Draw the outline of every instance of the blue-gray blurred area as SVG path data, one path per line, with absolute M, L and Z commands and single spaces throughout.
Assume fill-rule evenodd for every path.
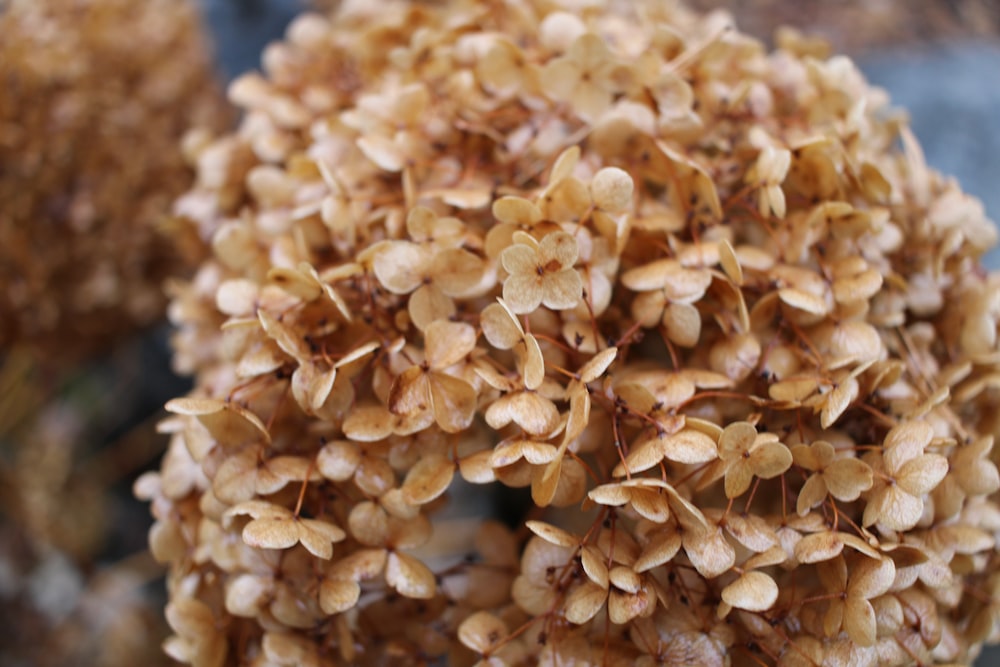
M 923 146 L 928 163 L 944 173 L 955 176 L 965 191 L 984 201 L 988 216 L 995 222 L 1000 222 L 1000 42 L 974 42 L 939 45 L 932 48 L 873 52 L 859 64 L 871 82 L 888 90 L 895 105 L 906 109 L 910 114 L 913 130 Z M 996 249 L 987 256 L 987 264 L 994 269 L 1000 268 L 1000 253 Z
M 308 7 L 308 0 L 201 0 L 205 17 L 215 37 L 217 58 L 222 72 L 228 80 L 248 70 L 259 68 L 261 50 L 270 42 L 281 38 L 288 23 L 299 13 Z

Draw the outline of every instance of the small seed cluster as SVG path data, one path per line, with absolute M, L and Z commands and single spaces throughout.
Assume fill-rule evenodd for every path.
M 213 80 L 208 49 L 195 3 L 188 0 L 9 0 L 0 4 L 0 165 L 0 348 L 21 344 L 37 349 L 47 358 L 76 358 L 101 350 L 116 335 L 160 319 L 165 305 L 160 282 L 176 268 L 177 255 L 155 232 L 174 198 L 191 185 L 191 170 L 184 159 L 179 140 L 192 124 L 220 130 L 227 119 L 222 97 Z
M 197 378 L 193 393 L 168 403 L 170 446 L 160 472 L 141 477 L 136 491 L 153 504 L 152 550 L 170 568 L 167 653 L 191 665 L 480 664 L 892 665 L 970 662 L 985 641 L 1000 639 L 998 472 L 991 455 L 998 419 L 1000 280 L 978 263 L 997 235 L 977 202 L 927 167 L 905 121 L 844 57 L 819 59 L 789 32 L 774 53 L 736 31 L 723 14 L 696 15 L 673 3 L 588 3 L 511 0 L 485 3 L 346 2 L 333 18 L 304 14 L 264 56 L 264 73 L 238 78 L 228 93 L 245 114 L 238 132 L 200 147 L 198 183 L 175 206 L 212 250 L 193 280 L 172 285 L 177 367 Z M 523 490 L 531 509 L 512 526 L 448 518 L 492 484 Z

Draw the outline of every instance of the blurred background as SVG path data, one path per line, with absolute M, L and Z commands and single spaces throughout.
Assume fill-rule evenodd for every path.
M 145 552 L 150 510 L 132 497 L 131 483 L 140 472 L 156 466 L 166 440 L 154 430 L 164 402 L 185 392 L 189 383 L 171 373 L 166 326 L 162 324 L 134 336 L 104 355 L 69 370 L 50 368 L 5 350 L 0 361 L 0 619 L 0 666 L 168 664 L 158 645 L 167 631 L 161 616 L 163 601 L 160 569 Z M 1000 217 L 1000 0 L 844 0 L 824 3 L 793 0 L 692 0 L 691 4 L 704 11 L 721 8 L 733 13 L 740 29 L 770 43 L 775 29 L 783 24 L 829 39 L 834 51 L 850 54 L 873 83 L 887 89 L 895 105 L 907 110 L 930 165 L 957 178 L 963 189 L 981 199 L 991 220 Z M 201 10 L 213 37 L 218 73 L 223 82 L 257 65 L 262 47 L 282 34 L 288 22 L 308 5 L 307 0 L 201 0 Z M 1000 651 L 986 651 L 978 665 L 1000 665 Z M 991 268 L 1000 270 L 1000 254 L 995 249 L 986 260 Z

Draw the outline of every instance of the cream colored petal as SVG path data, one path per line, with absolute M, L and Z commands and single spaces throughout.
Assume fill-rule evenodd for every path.
M 548 271 L 551 263 L 555 263 L 562 268 L 572 267 L 576 262 L 579 256 L 579 245 L 576 239 L 572 235 L 561 231 L 548 234 L 541 241 L 537 253 L 537 262 Z
M 429 383 L 432 407 L 435 420 L 446 433 L 458 433 L 468 428 L 472 421 L 476 406 L 476 393 L 472 386 L 462 380 L 443 373 L 434 373 L 431 377 Z
M 919 520 L 923 511 L 923 501 L 903 490 L 897 484 L 885 487 L 873 497 L 869 501 L 865 508 L 863 522 L 867 526 L 877 523 L 883 525 L 891 530 L 904 531 L 913 528 Z
M 373 268 L 376 277 L 384 288 L 395 294 L 408 294 L 422 284 L 428 273 L 431 258 L 427 250 L 416 244 L 404 241 L 390 241 L 381 247 L 374 257 Z
M 812 508 L 818 505 L 825 500 L 828 490 L 822 475 L 814 474 L 809 477 L 799 492 L 796 504 L 796 511 L 801 516 L 806 516 Z
M 511 275 L 504 283 L 502 292 L 504 299 L 514 314 L 525 314 L 532 313 L 541 305 L 544 293 L 541 280 L 535 273 L 527 274 Z M 582 282 L 580 288 L 582 293 Z
M 393 552 L 389 555 L 386 567 L 386 582 L 404 597 L 418 599 L 429 599 L 433 597 L 436 589 L 434 575 L 426 565 L 412 556 L 399 552 Z
M 431 454 L 421 458 L 407 473 L 405 480 L 400 488 L 404 500 L 411 505 L 420 505 L 428 503 L 443 494 L 448 488 L 453 478 L 456 466 L 452 460 L 441 454 Z
M 749 488 L 753 478 L 753 470 L 750 463 L 747 460 L 739 459 L 732 463 L 726 472 L 724 485 L 727 498 L 736 498 L 746 492 Z
M 902 489 L 916 497 L 930 492 L 938 485 L 948 472 L 949 468 L 948 461 L 942 456 L 934 454 L 925 454 L 905 463 L 900 469 L 897 475 L 897 482 Z
M 420 331 L 425 331 L 428 325 L 437 320 L 449 320 L 456 312 L 455 302 L 433 284 L 428 285 L 424 284 L 415 290 L 410 296 L 407 308 L 412 322 Z
M 859 459 L 851 458 L 842 458 L 832 463 L 824 473 L 824 479 L 830 494 L 839 500 L 849 502 L 856 500 L 862 492 L 871 488 L 873 484 L 873 473 L 871 467 Z
M 361 589 L 358 583 L 350 580 L 334 579 L 324 579 L 320 586 L 319 597 L 320 606 L 324 613 L 331 615 L 344 612 L 354 607 L 360 598 Z
M 565 310 L 573 308 L 579 303 L 582 297 L 583 289 L 582 279 L 576 269 L 567 269 L 551 275 L 547 275 L 543 278 L 542 287 L 543 293 L 542 302 L 545 306 L 554 310 Z
M 472 325 L 462 322 L 455 322 L 444 320 L 437 320 L 428 325 L 425 331 L 425 356 L 428 366 L 434 370 L 440 370 L 456 364 L 469 354 L 475 348 L 476 332 Z
M 534 203 L 521 197 L 506 196 L 498 199 L 492 204 L 492 212 L 495 218 L 501 222 L 526 226 L 530 226 L 542 220 L 542 213 Z
M 574 590 L 566 597 L 564 604 L 564 614 L 567 621 L 579 625 L 590 621 L 603 607 L 608 595 L 607 590 L 590 581 L 586 581 Z
M 762 612 L 771 608 L 777 600 L 778 594 L 778 586 L 772 578 L 760 572 L 752 571 L 745 573 L 722 590 L 721 599 L 733 607 L 754 612 Z
M 843 627 L 852 641 L 861 647 L 874 646 L 876 639 L 876 619 L 873 607 L 865 598 L 848 596 L 844 603 Z

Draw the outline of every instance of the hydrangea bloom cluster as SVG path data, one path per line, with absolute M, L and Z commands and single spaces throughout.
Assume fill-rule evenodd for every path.
M 725 14 L 696 15 L 673 3 L 417 2 L 344 3 L 334 17 L 302 15 L 264 56 L 264 71 L 234 81 L 229 98 L 246 112 L 238 132 L 201 147 L 198 184 L 176 204 L 212 250 L 193 280 L 173 285 L 176 365 L 197 377 L 195 391 L 168 404 L 170 445 L 161 471 L 141 478 L 136 491 L 153 503 L 152 550 L 170 568 L 169 655 L 191 665 L 479 664 L 893 665 L 968 662 L 984 641 L 1000 639 L 998 474 L 991 453 L 998 429 L 1000 279 L 978 263 L 997 235 L 977 202 L 927 167 L 905 121 L 844 57 L 818 59 L 790 34 L 773 53 L 736 31 Z M 520 489 L 529 509 L 511 527 L 454 511 L 488 493 L 487 484 Z
M 40 350 L 45 356 L 74 357 L 96 352 L 118 333 L 159 320 L 165 306 L 160 282 L 175 268 L 177 257 L 155 232 L 174 198 L 191 185 L 191 173 L 179 144 L 191 124 L 219 130 L 226 119 L 221 93 L 213 81 L 209 53 L 195 3 L 187 0 L 8 0 L 0 3 L 0 82 L 0 246 L 0 348 L 22 343 Z

